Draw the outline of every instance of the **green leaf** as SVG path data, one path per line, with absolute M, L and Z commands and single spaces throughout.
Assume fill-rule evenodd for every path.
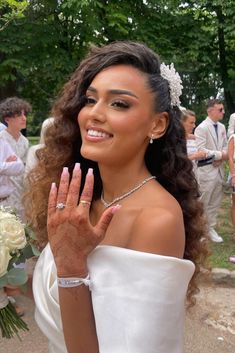
M 0 288 L 1 288 L 5 287 L 8 283 L 7 274 L 3 275 L 5 276 L 0 277 Z
M 39 251 L 37 247 L 32 244 L 31 243 L 31 247 L 34 255 L 35 256 L 39 257 L 41 252 Z
M 26 283 L 28 279 L 28 276 L 24 269 L 14 268 L 13 268 L 7 273 L 8 284 L 18 286 L 22 285 Z

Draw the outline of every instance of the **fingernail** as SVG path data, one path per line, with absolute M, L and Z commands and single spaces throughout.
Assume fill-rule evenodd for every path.
M 52 182 L 51 187 L 51 189 L 56 189 L 56 183 L 54 182 Z
M 80 169 L 80 163 L 75 163 L 74 171 L 75 169 L 75 171 L 79 171 Z
M 67 174 L 68 172 L 68 167 L 64 167 L 62 173 L 63 174 Z
M 113 207 L 111 212 L 114 214 L 122 207 L 120 204 L 118 204 Z
M 93 175 L 93 168 L 89 168 L 88 171 L 87 175 L 89 176 Z

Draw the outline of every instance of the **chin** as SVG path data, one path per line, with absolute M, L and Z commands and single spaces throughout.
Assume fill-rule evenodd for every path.
M 96 152 L 94 148 L 86 147 L 88 146 L 84 147 L 82 145 L 80 152 L 83 158 L 96 162 L 99 162 L 99 157 L 101 153 L 97 153 L 97 149 Z

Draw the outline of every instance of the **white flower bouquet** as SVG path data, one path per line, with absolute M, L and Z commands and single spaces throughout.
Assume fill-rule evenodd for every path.
M 22 291 L 27 283 L 28 277 L 24 266 L 19 266 L 19 264 L 25 263 L 28 258 L 40 255 L 37 249 L 33 244 L 34 237 L 33 233 L 28 226 L 25 226 L 14 213 L 10 208 L 6 208 L 0 207 L 0 329 L 3 337 L 8 338 L 12 338 L 16 334 L 19 338 L 18 331 L 21 330 L 28 330 L 27 324 L 20 318 L 16 311 L 14 306 L 9 299 L 4 290 L 5 286 L 9 285 L 22 287 Z

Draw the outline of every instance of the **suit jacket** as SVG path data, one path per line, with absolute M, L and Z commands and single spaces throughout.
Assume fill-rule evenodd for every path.
M 217 137 L 215 129 L 213 125 L 213 122 L 208 116 L 195 130 L 196 141 L 198 150 L 202 150 L 206 152 L 208 157 L 214 155 L 216 160 L 220 160 L 222 157 L 222 151 L 227 151 L 227 142 L 226 131 L 225 127 L 222 123 L 218 122 L 217 124 L 218 138 Z M 217 176 L 218 172 L 222 180 L 224 177 L 224 172 L 223 163 L 218 167 L 214 167 L 213 164 L 207 165 L 203 167 L 198 168 L 199 180 L 201 181 L 205 181 L 214 179 Z

